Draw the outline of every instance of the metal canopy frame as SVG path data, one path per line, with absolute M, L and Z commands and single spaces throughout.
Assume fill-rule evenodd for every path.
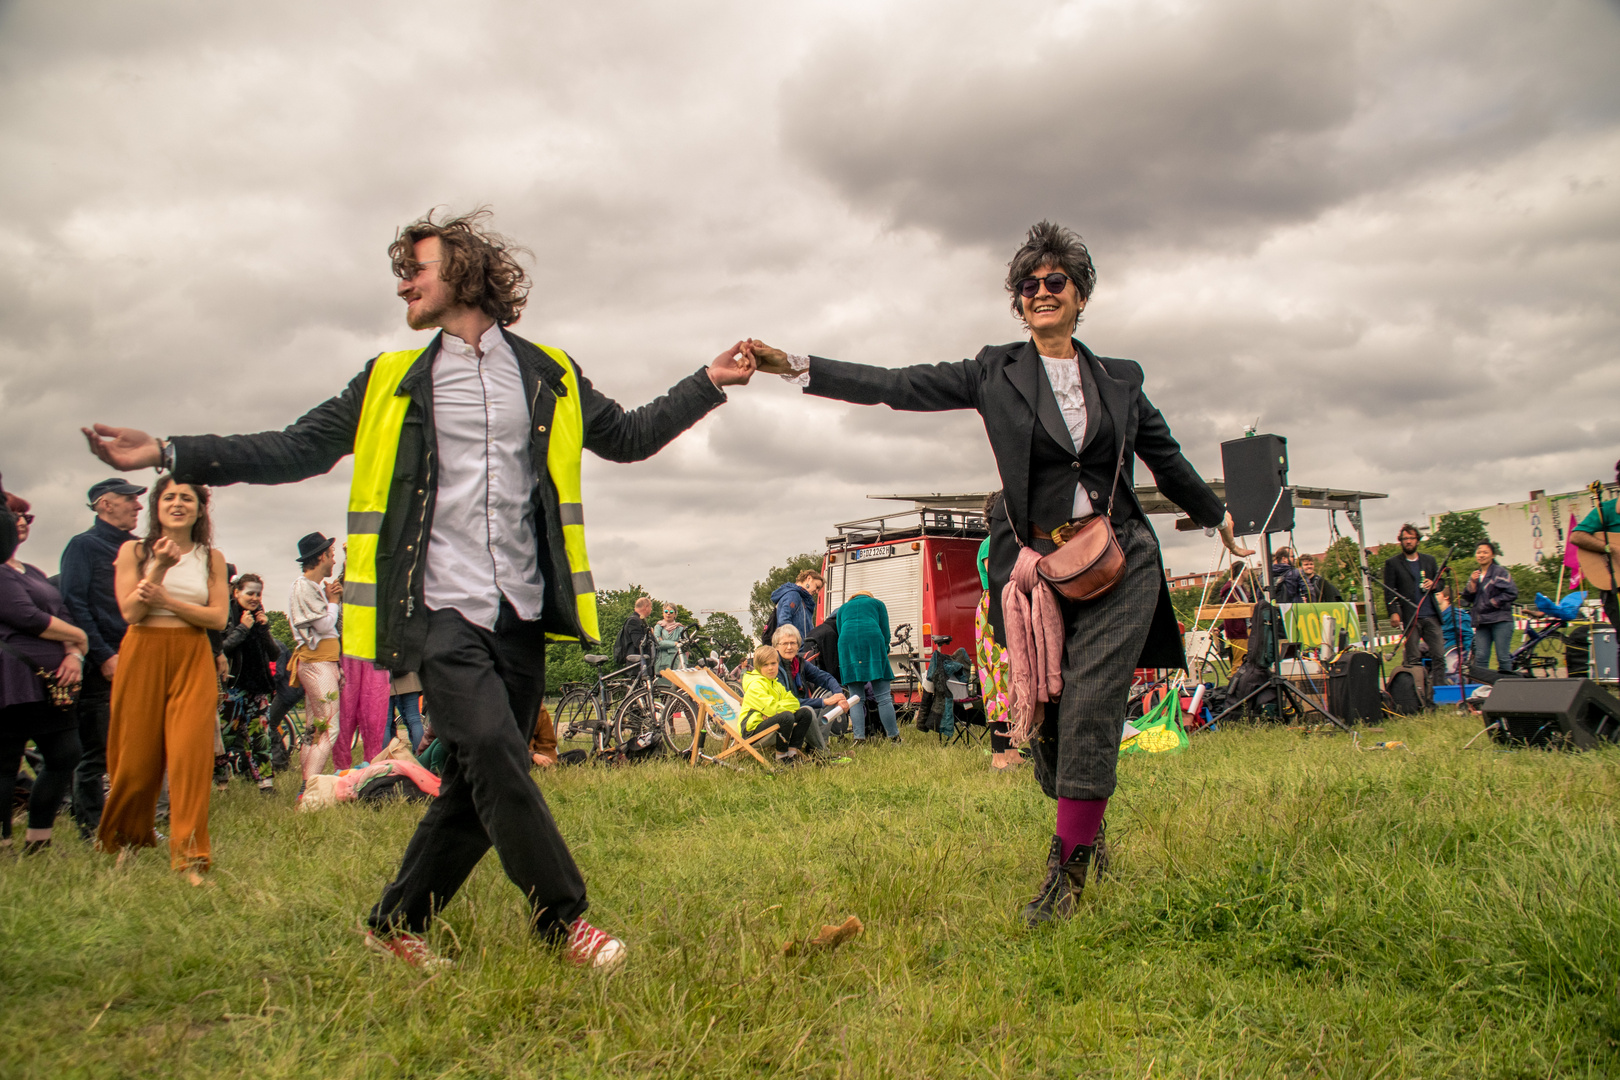
M 1376 630 L 1376 613 L 1366 555 L 1367 548 L 1362 503 L 1367 500 L 1388 498 L 1388 494 L 1347 489 L 1289 485 L 1294 507 L 1331 511 L 1343 511 L 1356 532 L 1365 614 L 1362 624 L 1362 646 L 1368 649 Z M 1181 514 L 1180 508 L 1161 493 L 1156 485 L 1137 485 L 1133 491 L 1147 514 Z M 1220 499 L 1225 502 L 1225 480 L 1217 478 L 1205 481 Z M 1179 531 L 1198 528 L 1188 518 L 1182 518 L 1176 522 Z

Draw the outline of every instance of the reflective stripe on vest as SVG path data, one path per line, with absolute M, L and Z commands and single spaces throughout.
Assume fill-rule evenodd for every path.
M 354 443 L 355 462 L 348 509 L 348 545 L 343 598 L 343 654 L 375 661 L 377 648 L 377 551 L 404 419 L 410 403 L 410 396 L 398 394 L 398 386 L 424 349 L 381 354 L 373 363 Z M 539 346 L 563 367 L 566 393 L 557 399 L 548 446 L 547 470 L 559 497 L 566 552 L 578 621 L 589 642 L 600 640 L 596 604 L 584 534 L 580 479 L 583 436 L 582 406 L 575 369 L 562 351 Z M 555 633 L 546 635 L 553 640 L 577 640 Z M 543 573 L 551 568 L 542 560 Z

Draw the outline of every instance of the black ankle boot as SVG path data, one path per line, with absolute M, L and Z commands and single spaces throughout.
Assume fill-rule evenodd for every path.
M 1072 915 L 1084 886 L 1094 848 L 1089 846 L 1076 846 L 1067 861 L 1060 862 L 1062 845 L 1061 837 L 1053 836 L 1047 860 L 1047 875 L 1035 898 L 1023 908 L 1023 918 L 1027 924 L 1033 926 Z

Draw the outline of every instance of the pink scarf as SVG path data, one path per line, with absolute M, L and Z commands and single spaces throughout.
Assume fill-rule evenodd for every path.
M 1061 662 L 1064 646 L 1064 628 L 1055 593 L 1039 576 L 1036 566 L 1041 556 L 1031 548 L 1021 547 L 1017 561 L 1002 595 L 1002 610 L 1011 679 L 1010 709 L 1013 721 L 1010 737 L 1014 743 L 1027 742 L 1034 733 L 1036 704 L 1057 700 L 1062 691 Z

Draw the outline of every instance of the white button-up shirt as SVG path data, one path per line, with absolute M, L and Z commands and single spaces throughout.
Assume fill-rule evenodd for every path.
M 1084 444 L 1088 419 L 1087 408 L 1077 358 L 1059 359 L 1041 355 L 1041 360 L 1077 453 Z M 1093 506 L 1083 484 L 1077 483 L 1072 512 L 1073 519 L 1079 519 L 1093 514 Z
M 537 481 L 529 450 L 530 413 L 518 360 L 496 324 L 480 338 L 481 358 L 469 344 L 445 332 L 433 366 L 433 410 L 438 456 L 436 504 L 426 557 L 424 600 L 429 609 L 454 609 L 474 624 L 493 631 L 503 594 L 523 620 L 538 619 L 543 607 L 544 585 L 533 521 L 533 499 Z

